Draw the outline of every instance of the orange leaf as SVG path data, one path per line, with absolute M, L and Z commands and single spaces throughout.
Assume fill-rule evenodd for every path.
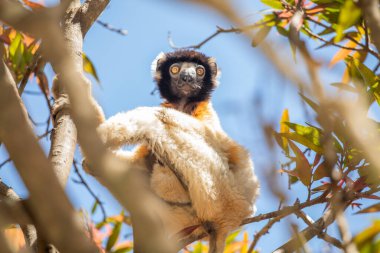
M 352 50 L 342 48 L 334 55 L 329 64 L 329 68 L 333 67 L 334 65 L 340 61 L 344 60 L 352 51 Z M 355 47 L 357 45 L 356 43 L 352 41 L 348 41 L 345 45 L 347 47 Z
M 342 83 L 348 84 L 350 82 L 350 78 L 348 68 L 346 67 L 343 74 L 342 79 Z
M 353 50 L 345 49 L 340 49 L 333 57 L 329 64 L 329 66 L 330 68 L 336 64 L 336 63 L 345 59 L 352 51 Z M 343 46 L 351 48 L 356 48 L 357 44 L 356 42 L 350 40 Z M 362 36 L 362 34 L 358 33 L 352 37 L 356 40 L 354 41 L 360 41 Z
M 24 238 L 23 233 L 20 228 L 16 227 L 13 227 L 5 229 L 4 233 L 6 238 L 7 238 L 10 243 L 10 245 L 14 250 L 18 252 L 21 248 L 25 246 L 25 242 Z
M 34 2 L 27 0 L 23 0 L 24 4 L 28 6 L 29 7 L 34 10 L 36 9 L 40 9 L 45 8 L 44 5 L 36 2 Z M 42 3 L 44 1 L 38 1 Z
M 316 14 L 325 10 L 325 8 L 317 6 L 313 8 L 311 8 L 306 10 L 306 14 L 311 15 Z
M 314 172 L 313 179 L 315 181 L 319 180 L 320 179 L 325 177 L 329 177 L 330 175 L 329 171 L 327 171 L 327 168 L 325 166 L 325 162 L 322 162 L 316 169 Z

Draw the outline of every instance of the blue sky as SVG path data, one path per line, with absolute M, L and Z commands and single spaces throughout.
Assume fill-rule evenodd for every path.
M 167 38 L 169 31 L 176 45 L 181 46 L 196 44 L 214 32 L 216 25 L 227 28 L 231 26 L 229 22 L 212 10 L 178 1 L 134 0 L 113 0 L 99 19 L 116 27 L 128 30 L 128 36 L 121 36 L 95 24 L 86 37 L 84 44 L 84 51 L 93 62 L 98 72 L 100 85 L 93 79 L 94 95 L 104 109 L 107 118 L 121 111 L 125 111 L 141 106 L 155 106 L 161 102 L 158 94 L 150 95 L 154 87 L 150 71 L 151 62 L 159 52 L 171 51 Z M 205 45 L 200 51 L 215 58 L 222 71 L 220 86 L 215 92 L 213 99 L 214 106 L 219 115 L 223 127 L 230 136 L 249 149 L 255 163 L 255 168 L 262 182 L 262 193 L 257 203 L 259 214 L 275 210 L 278 204 L 269 191 L 264 179 L 272 161 L 279 161 L 279 156 L 268 153 L 263 133 L 259 126 L 260 122 L 272 123 L 277 127 L 283 108 L 289 108 L 291 120 L 298 123 L 308 120 L 294 87 L 281 77 L 258 49 L 251 47 L 249 41 L 241 35 L 231 34 L 222 34 Z M 284 221 L 271 230 L 270 235 L 264 236 L 258 245 L 262 252 L 268 252 L 279 246 L 289 238 L 289 229 Z M 38 122 L 46 121 L 48 114 L 43 96 L 22 95 L 24 100 L 34 120 Z M 82 207 L 89 210 L 94 201 L 85 189 L 69 180 L 67 192 L 74 205 L 78 208 Z M 235 0 L 233 3 L 247 22 L 260 18 L 258 12 L 264 7 L 253 0 Z M 0 178 L 13 187 L 22 196 L 28 196 L 11 163 L 0 169 Z M 106 204 L 108 214 L 119 212 L 119 207 L 115 200 L 90 176 L 86 176 L 102 199 Z M 352 223 L 352 230 L 356 232 L 370 223 L 371 218 L 362 216 L 360 220 Z M 332 82 L 340 80 L 339 74 L 335 72 L 339 67 L 324 73 L 323 79 Z M 287 181 L 284 175 L 280 180 L 283 184 L 282 188 L 290 195 L 293 202 L 295 194 L 302 198 L 299 194 L 302 188 L 296 186 L 293 192 L 286 191 Z M 275 39 L 280 46 L 281 54 L 288 54 L 290 50 L 287 43 L 280 40 L 279 36 L 274 34 L 270 37 Z M 318 218 L 321 214 L 321 209 L 312 209 L 308 211 L 313 218 Z M 251 235 L 265 223 L 249 225 L 249 230 Z M 320 241 L 311 243 L 316 252 L 322 252 Z M 0 149 L 0 162 L 8 157 L 2 145 Z M 40 143 L 48 153 L 49 142 L 44 138 Z M 31 83 L 26 90 L 38 90 L 36 83 Z M 45 131 L 45 125 L 35 129 L 39 135 Z M 50 81 L 53 73 L 49 68 Z M 319 56 L 329 58 L 329 54 Z M 291 56 L 283 59 L 291 60 Z M 261 102 L 259 107 L 257 101 Z

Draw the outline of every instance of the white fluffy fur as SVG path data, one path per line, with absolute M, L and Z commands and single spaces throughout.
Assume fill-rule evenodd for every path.
M 156 77 L 155 76 L 157 72 L 157 64 L 159 60 L 164 58 L 165 56 L 166 55 L 162 52 L 160 52 L 153 61 L 151 65 L 151 73 L 152 77 Z
M 99 126 L 98 130 L 104 142 L 112 149 L 117 149 L 126 144 L 146 144 L 160 161 L 169 161 L 180 172 L 188 186 L 188 192 L 183 188 L 178 179 L 170 169 L 157 163 L 154 167 L 151 178 L 151 186 L 158 196 L 168 202 L 185 203 L 191 201 L 192 207 L 170 206 L 171 217 L 162 217 L 170 235 L 187 227 L 207 222 L 211 222 L 217 232 L 217 245 L 212 246 L 211 252 L 219 253 L 223 252 L 225 238 L 230 231 L 238 227 L 242 220 L 254 212 L 254 204 L 258 191 L 258 184 L 248 152 L 228 137 L 220 127 L 216 114 L 212 111 L 213 120 L 202 121 L 174 109 L 159 107 L 142 107 L 128 112 L 115 115 Z M 231 154 L 238 158 L 238 162 L 230 162 Z M 130 155 L 124 155 L 125 159 L 132 159 Z M 194 231 L 201 234 L 203 228 Z M 119 157 L 124 154 L 119 152 Z

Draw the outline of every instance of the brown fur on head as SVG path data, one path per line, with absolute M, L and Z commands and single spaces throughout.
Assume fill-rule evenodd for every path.
M 162 97 L 168 102 L 172 104 L 176 104 L 184 101 L 186 104 L 199 102 L 209 100 L 212 92 L 218 84 L 218 69 L 214 58 L 208 57 L 202 53 L 192 50 L 178 50 L 167 54 L 161 53 L 152 64 L 152 69 L 156 83 Z M 172 71 L 174 67 L 178 68 L 174 71 Z

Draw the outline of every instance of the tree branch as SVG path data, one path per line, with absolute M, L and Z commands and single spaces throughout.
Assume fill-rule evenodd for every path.
M 32 248 L 36 251 L 37 247 L 36 243 L 37 237 L 37 233 L 35 228 L 30 220 L 28 215 L 25 211 L 24 206 L 21 205 L 20 202 L 21 199 L 15 191 L 4 183 L 0 181 L 0 199 L 4 199 L 12 202 L 0 202 L 1 207 L 0 208 L 0 212 L 6 212 L 8 215 L 2 217 L 11 217 L 9 216 L 15 217 L 14 222 L 20 225 L 22 231 L 27 245 Z
M 295 205 L 291 206 L 286 206 L 279 210 L 271 212 L 265 214 L 261 214 L 254 217 L 247 218 L 242 221 L 241 226 L 252 223 L 257 222 L 264 220 L 271 219 L 276 219 L 279 217 L 283 218 L 295 212 L 303 209 L 307 207 L 326 202 L 326 197 L 327 193 L 323 193 L 323 194 L 316 198 L 312 200 L 306 201 L 302 203 L 296 203 Z M 180 248 L 178 249 L 180 249 L 193 242 L 201 239 L 207 236 L 206 232 L 205 234 L 195 235 L 197 236 L 191 235 L 181 239 L 178 244 Z
M 367 24 L 371 31 L 371 36 L 376 47 L 378 52 L 380 52 L 380 19 L 379 2 L 376 0 L 360 0 L 360 5 L 362 10 L 364 14 L 364 18 L 367 20 Z
M 91 243 L 80 228 L 76 220 L 76 215 L 63 190 L 60 186 L 47 158 L 39 145 L 31 127 L 28 122 L 28 118 L 24 109 L 13 79 L 5 63 L 1 60 L 0 65 L 0 109 L 0 139 L 4 142 L 5 146 L 30 194 L 30 198 L 28 204 L 28 209 L 32 215 L 39 232 L 42 236 L 59 247 L 62 253 L 67 252 L 79 252 L 88 253 L 97 252 L 97 248 Z M 34 24 L 34 17 L 39 20 L 39 16 L 29 16 L 30 12 L 24 10 L 12 1 L 8 1 L 0 0 L 0 6 L 8 5 L 6 10 L 12 10 L 13 15 L 4 14 L 4 9 L 0 8 L 0 20 L 12 21 L 15 16 L 22 20 L 28 20 L 29 24 Z M 25 28 L 25 23 L 19 25 Z M 3 52 L 0 53 L 2 59 Z
M 80 22 L 81 30 L 83 38 L 96 20 L 104 10 L 108 4 L 109 4 L 110 0 L 86 0 L 78 10 L 76 16 L 75 20 Z
M 334 222 L 335 218 L 335 217 L 331 209 L 328 209 L 322 217 L 315 222 L 314 222 L 312 226 L 309 226 L 300 232 L 299 234 L 307 241 L 311 240 L 311 239 L 319 234 L 326 228 Z M 274 251 L 272 252 L 282 252 L 284 253 L 293 252 L 300 247 L 298 238 L 294 237 L 291 239 L 286 243 L 278 248 Z
M 95 21 L 109 3 L 109 0 L 87 0 L 81 5 L 79 1 L 71 1 L 64 17 L 63 26 L 63 30 L 64 36 L 73 58 L 75 59 L 75 63 L 74 67 L 77 72 L 82 72 L 83 66 L 82 54 L 83 48 L 83 39 Z M 62 186 L 65 186 L 72 166 L 77 139 L 77 130 L 68 110 L 61 110 L 56 112 L 54 120 L 54 128 L 51 140 L 52 141 L 49 156 L 53 166 Z M 60 97 L 65 94 L 64 92 L 59 94 Z
M 97 134 L 96 128 L 98 124 L 98 120 L 95 115 L 98 115 L 91 96 L 89 92 L 89 84 L 86 80 L 81 72 L 76 71 L 77 63 L 73 57 L 74 52 L 70 51 L 69 47 L 65 43 L 59 30 L 54 23 L 46 22 L 38 29 L 45 32 L 42 38 L 45 43 L 44 54 L 51 63 L 56 72 L 60 74 L 59 78 L 70 98 L 70 103 L 72 115 L 78 131 L 78 136 L 83 150 L 86 156 L 93 164 L 93 170 L 97 174 L 104 184 L 130 213 L 134 224 L 134 228 L 135 252 L 147 252 L 164 253 L 174 252 L 172 245 L 162 232 L 161 226 L 158 218 L 157 209 L 162 208 L 161 203 L 153 194 L 148 191 L 148 187 L 145 180 L 138 170 L 130 164 L 127 168 L 125 162 L 118 159 L 106 149 L 102 142 Z M 6 18 L 7 22 L 17 29 L 23 30 L 30 33 L 35 36 L 34 29 L 28 27 L 25 23 L 20 24 L 10 16 L 2 16 L 0 11 L 0 19 Z M 32 17 L 24 17 L 19 15 L 20 18 L 29 20 L 29 25 L 34 24 Z M 84 243 L 65 243 L 67 244 L 78 246 Z M 72 233 L 67 233 L 66 237 L 75 235 Z M 150 208 L 145 207 L 149 202 Z M 57 243 L 59 250 L 61 245 Z

